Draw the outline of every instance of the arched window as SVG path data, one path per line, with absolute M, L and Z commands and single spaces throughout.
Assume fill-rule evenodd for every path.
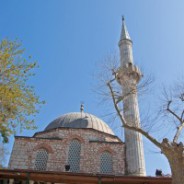
M 35 164 L 34 168 L 36 169 L 34 170 L 39 170 L 43 171 L 46 170 L 47 166 L 48 154 L 46 150 L 44 149 L 39 149 L 36 154 Z
M 112 162 L 112 155 L 107 151 L 106 151 L 102 153 L 100 157 L 100 172 L 104 174 L 111 174 L 113 170 L 112 165 L 113 165 Z
M 70 143 L 69 148 L 68 159 L 68 163 L 70 166 L 70 171 L 73 172 L 79 172 L 80 170 L 80 156 L 81 148 L 81 144 L 77 139 L 73 139 Z

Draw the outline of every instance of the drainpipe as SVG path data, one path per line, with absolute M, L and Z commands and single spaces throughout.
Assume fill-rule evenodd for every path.
M 26 184 L 29 184 L 30 174 L 30 173 L 25 174 L 27 175 L 26 182 Z
M 101 176 L 99 176 L 98 179 L 98 184 L 101 184 Z

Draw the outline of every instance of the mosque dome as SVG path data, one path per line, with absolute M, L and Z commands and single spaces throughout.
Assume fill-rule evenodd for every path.
M 73 113 L 68 113 L 61 116 L 54 120 L 50 123 L 48 125 L 45 129 L 45 131 L 51 130 L 57 128 L 77 128 L 75 129 L 82 128 L 89 128 L 97 130 L 101 132 L 102 132 L 113 135 L 115 134 L 113 132 L 105 122 L 97 117 L 91 114 L 82 112 L 71 112 Z

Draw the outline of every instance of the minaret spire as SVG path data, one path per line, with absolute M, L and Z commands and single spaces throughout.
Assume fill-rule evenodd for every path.
M 131 39 L 128 31 L 126 25 L 124 16 L 122 16 L 122 28 L 121 32 L 120 41 L 123 40 L 130 40 L 131 42 Z
M 121 63 L 118 71 L 117 78 L 119 83 L 122 87 L 122 95 L 126 97 L 123 102 L 123 114 L 127 124 L 131 126 L 140 127 L 140 119 L 138 102 L 137 91 L 137 85 L 139 82 L 142 76 L 141 72 L 138 67 L 134 64 L 133 59 L 132 42 L 129 35 L 128 31 L 126 27 L 124 17 L 122 19 L 122 27 L 120 41 L 119 40 L 120 58 Z M 127 175 L 141 176 L 145 176 L 146 174 L 145 169 L 144 152 L 142 139 L 142 135 L 140 133 L 124 128 L 125 134 L 126 156 L 126 165 L 127 165 L 126 169 Z
M 129 63 L 133 64 L 133 58 L 132 45 L 132 41 L 128 32 L 128 30 L 126 26 L 124 17 L 122 17 L 122 26 L 120 39 L 119 44 L 120 54 L 121 66 L 125 65 Z

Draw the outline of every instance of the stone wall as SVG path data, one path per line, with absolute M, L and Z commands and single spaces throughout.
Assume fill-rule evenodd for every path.
M 69 145 L 72 139 L 78 139 L 81 143 L 80 168 L 80 172 L 85 173 L 100 173 L 100 156 L 103 151 L 107 151 L 111 153 L 113 161 L 113 174 L 120 175 L 124 175 L 125 171 L 125 157 L 124 144 L 117 137 L 90 129 L 78 129 L 64 128 L 60 128 L 48 132 L 44 132 L 38 133 L 33 137 L 15 137 L 15 141 L 10 160 L 9 164 L 9 168 L 14 169 L 34 169 L 35 160 L 36 156 L 36 151 L 42 148 L 46 149 L 48 153 L 48 157 L 47 168 L 48 171 L 65 171 L 65 165 L 67 164 L 68 156 Z

